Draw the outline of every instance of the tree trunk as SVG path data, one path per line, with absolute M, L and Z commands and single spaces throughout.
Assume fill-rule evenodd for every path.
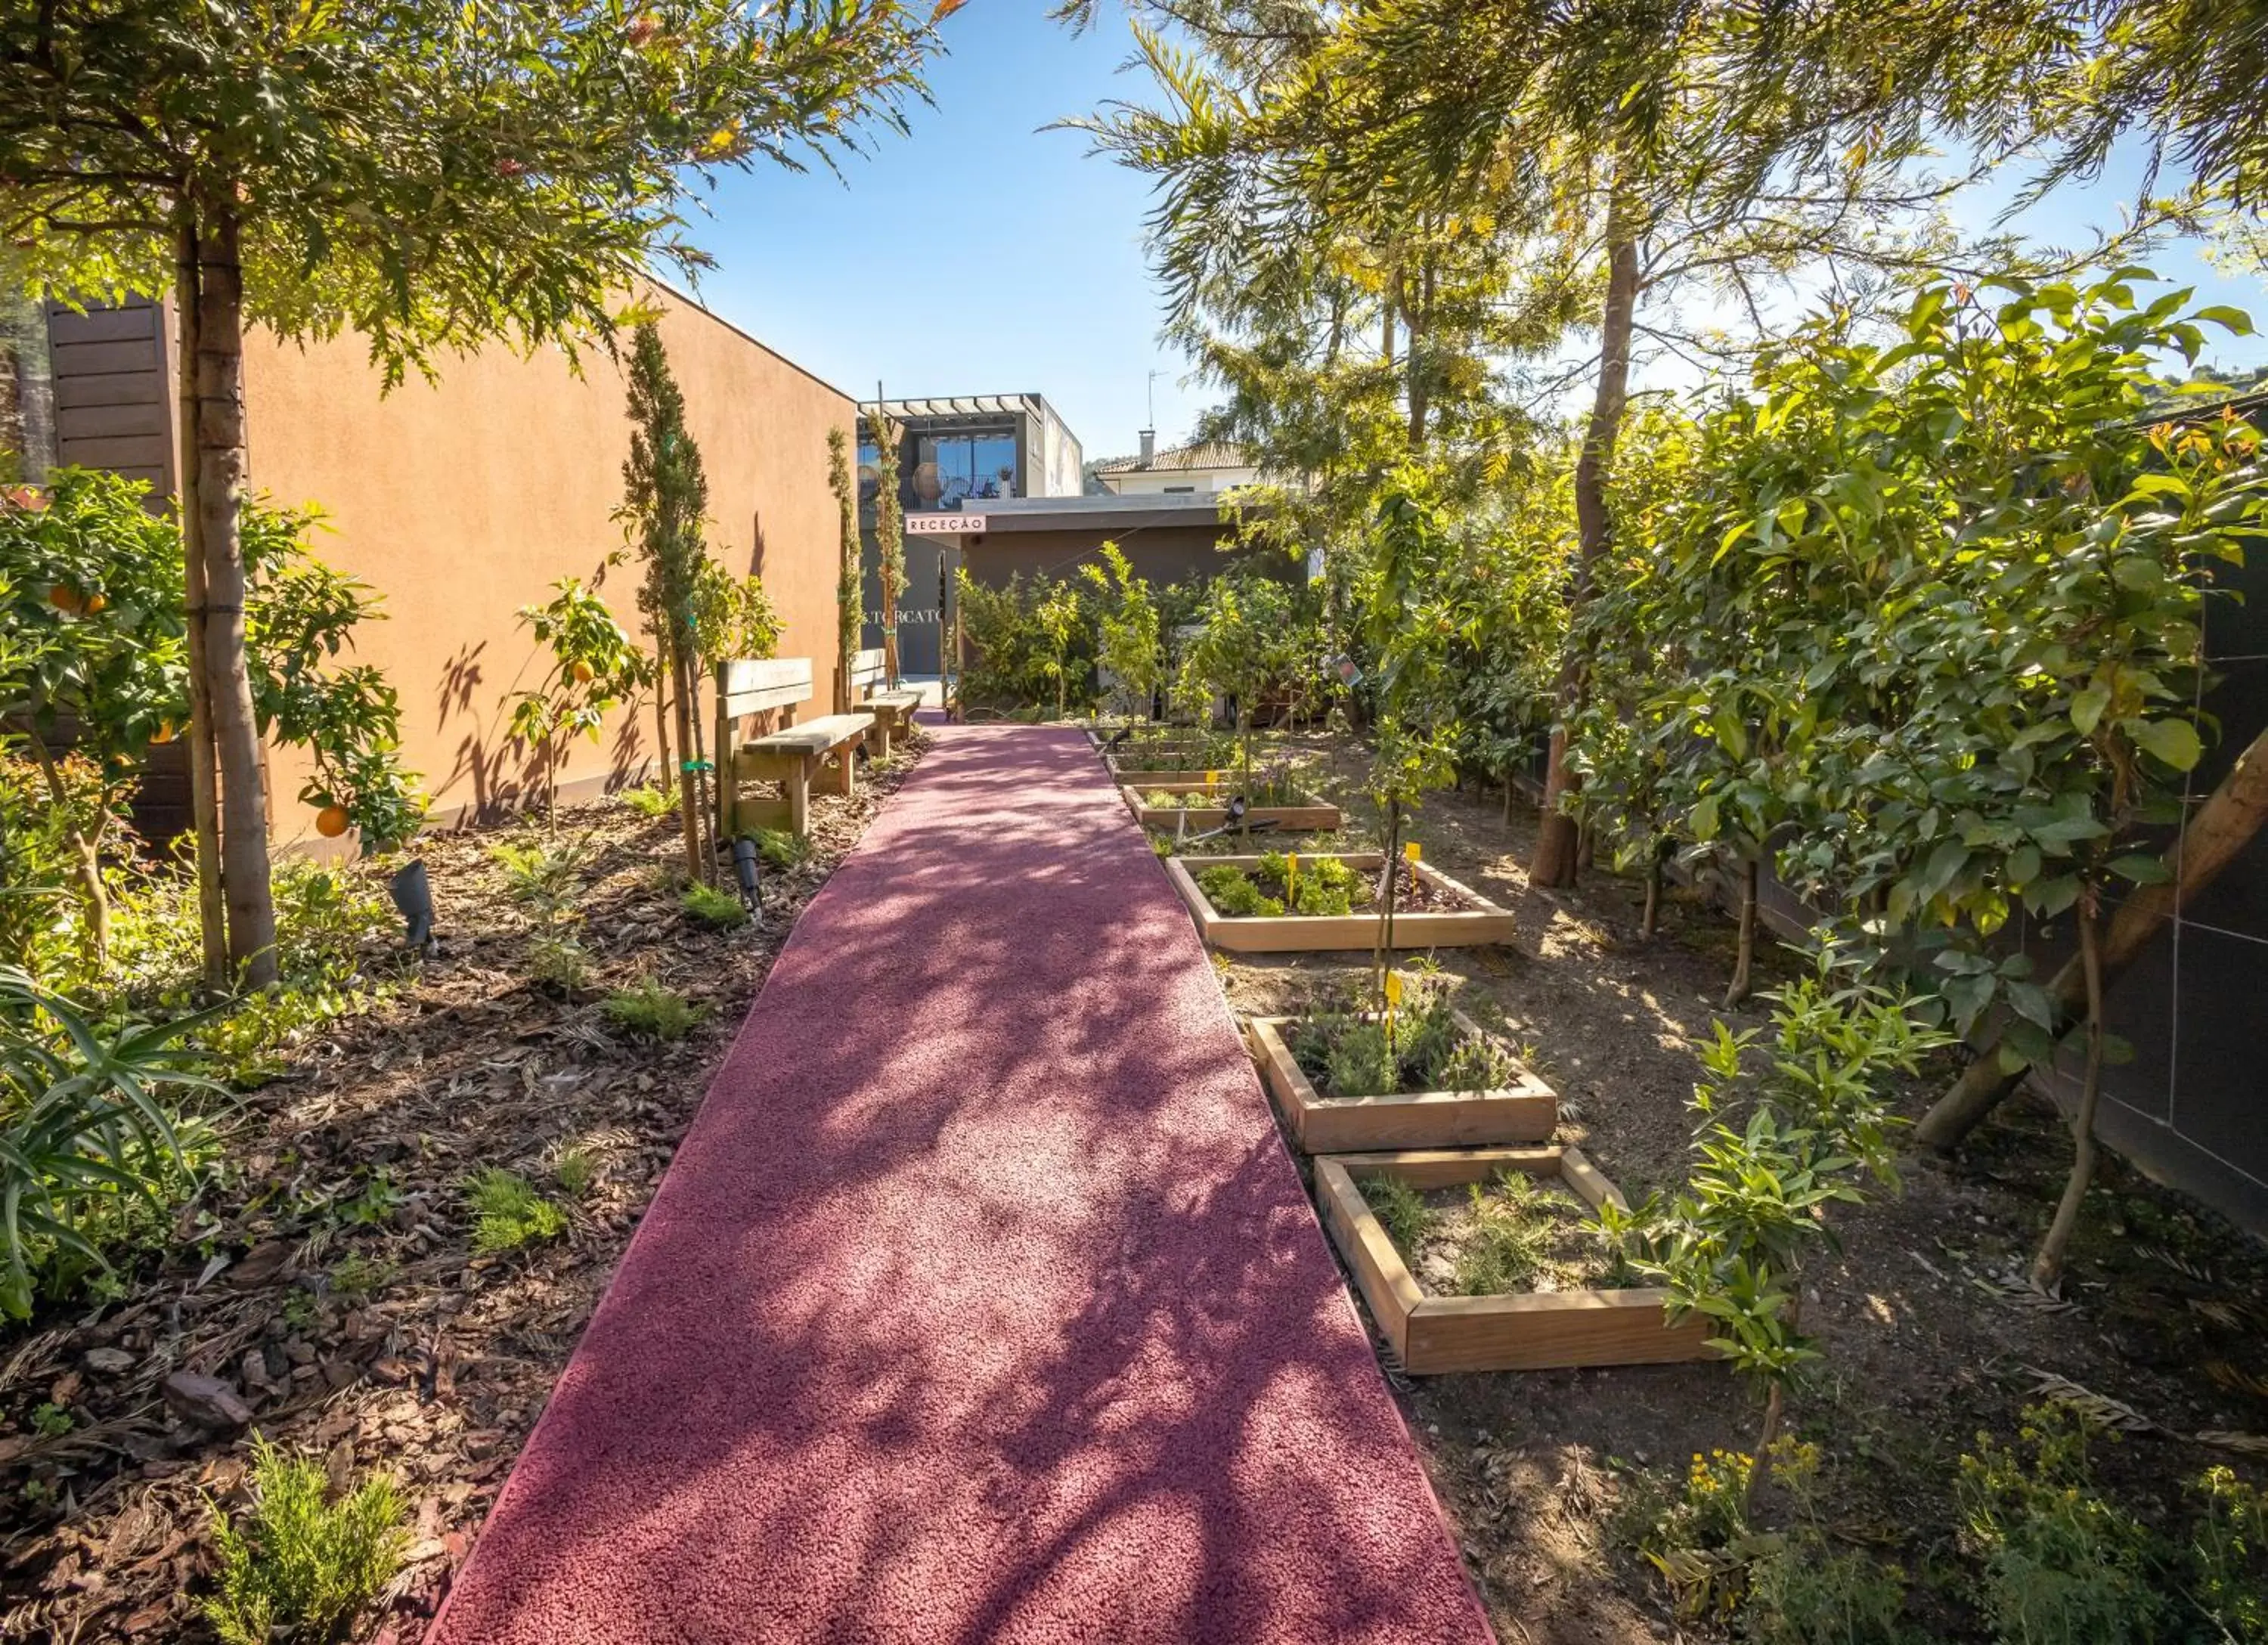
M 2204 803 L 2164 859 L 2172 877 L 2165 883 L 2141 887 L 2118 908 L 2102 942 L 2099 963 L 2106 989 L 2141 953 L 2180 904 L 2200 895 L 2268 823 L 2268 728 L 2263 729 Z M 1950 1154 L 2021 1082 L 2026 1068 L 2009 1074 L 1999 1067 L 1997 1042 L 1990 1044 L 1922 1119 L 1913 1132 L 1917 1144 Z M 2074 956 L 2050 983 L 2060 1036 L 2088 1010 L 2083 964 Z
M 1380 936 L 1373 963 L 1373 995 L 1376 1009 L 1382 1014 L 1386 1007 L 1385 980 L 1392 963 L 1394 924 L 1401 850 L 1402 803 L 1398 797 L 1388 800 L 1388 829 L 1382 880 Z
M 695 880 L 704 884 L 716 882 L 716 842 L 712 789 L 709 778 L 710 757 L 701 717 L 699 690 L 701 670 L 695 660 L 688 658 L 683 672 L 686 695 L 688 698 L 688 722 L 694 751 L 691 793 L 696 818 Z M 721 736 L 717 757 L 721 761 L 725 754 Z
M 671 759 L 672 744 L 669 731 L 669 697 L 674 677 L 674 667 L 669 646 L 660 630 L 657 629 L 653 705 L 659 763 L 658 782 L 663 793 L 674 796 L 678 791 L 677 776 Z
M 196 483 L 199 555 L 204 573 L 204 658 L 220 786 L 221 859 L 230 962 L 247 987 L 260 988 L 276 981 L 277 972 L 262 754 L 254 707 L 246 653 L 247 579 L 239 531 L 247 464 L 242 353 L 243 328 L 238 224 L 232 210 L 208 209 L 198 245 Z
M 1514 806 L 1514 785 L 1513 774 L 1507 770 L 1504 783 L 1504 794 L 1501 822 L 1507 827 L 1513 822 Z
M 48 790 L 51 807 L 61 822 L 73 857 L 73 878 L 77 881 L 87 925 L 81 950 L 98 970 L 107 955 L 111 911 L 100 871 L 99 837 L 108 806 L 100 802 L 93 834 L 83 827 L 71 804 L 68 786 L 45 741 L 34 728 L 26 728 L 25 735 Z
M 1724 1002 L 1727 1010 L 1745 1000 L 1749 995 L 1758 904 L 1760 859 L 1749 855 L 1743 863 L 1738 941 L 1735 968 Z
M 674 643 L 668 643 L 668 677 L 676 725 L 676 743 L 688 766 L 696 762 L 691 698 L 688 682 L 691 667 Z M 696 771 L 680 772 L 681 831 L 689 880 L 701 878 L 702 801 Z
M 1640 927 L 1641 939 L 1651 940 L 1658 934 L 1660 907 L 1663 877 L 1663 867 L 1658 846 L 1650 845 L 1648 849 L 1645 899 Z
M 1579 528 L 1579 550 L 1571 596 L 1571 613 L 1579 613 L 1593 586 L 1594 565 L 1612 543 L 1612 521 L 1606 488 L 1612 456 L 1626 410 L 1633 324 L 1640 283 L 1637 240 L 1618 181 L 1608 211 L 1608 283 L 1602 308 L 1600 376 L 1572 483 Z M 1532 885 L 1563 888 L 1574 883 L 1578 849 L 1576 821 L 1565 811 L 1565 799 L 1578 784 L 1566 764 L 1566 725 L 1581 706 L 1588 675 L 1584 658 L 1572 640 L 1560 676 L 1558 722 L 1552 734 L 1537 841 L 1528 875 Z
M 1770 1471 L 1770 1451 L 1778 1436 L 1784 1401 L 1784 1387 L 1779 1381 L 1774 1379 L 1769 1389 L 1756 1453 L 1743 1484 L 1742 1507 L 1745 1518 L 1757 1486 Z
M 198 498 L 198 324 L 202 296 L 196 232 L 185 207 L 178 232 L 175 301 L 180 339 L 175 369 L 178 407 L 176 511 L 184 549 L 184 601 L 189 705 L 185 749 L 189 766 L 196 896 L 200 925 L 202 977 L 208 990 L 225 989 L 230 977 L 220 845 L 211 702 L 204 621 L 208 595 L 201 540 Z
M 2066 1253 L 2095 1173 L 2097 1154 L 2095 1129 L 2099 1105 L 2104 1043 L 2102 1002 L 2102 978 L 2097 935 L 2098 918 L 2091 889 L 2083 896 L 2079 911 L 2079 936 L 2088 1014 L 2085 1072 L 2081 1096 L 2073 1125 L 2075 1142 L 2074 1161 L 2060 1201 L 2031 1268 L 2031 1282 L 2043 1291 L 2053 1288 L 2061 1278 Z

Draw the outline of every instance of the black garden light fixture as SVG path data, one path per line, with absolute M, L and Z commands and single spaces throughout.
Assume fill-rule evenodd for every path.
M 393 902 L 406 921 L 406 945 L 414 951 L 423 953 L 433 945 L 434 907 L 430 876 L 424 859 L 413 858 L 390 877 L 389 889 Z
M 760 920 L 762 913 L 760 896 L 760 855 L 756 843 L 753 838 L 744 836 L 734 839 L 733 845 L 733 867 L 741 902 L 753 918 Z

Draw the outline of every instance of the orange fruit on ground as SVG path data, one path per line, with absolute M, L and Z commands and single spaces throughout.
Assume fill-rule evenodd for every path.
M 334 804 L 322 808 L 318 813 L 316 826 L 318 833 L 326 838 L 335 838 L 344 835 L 350 825 L 349 814 L 342 806 Z
M 583 661 L 578 661 L 572 667 L 572 675 L 577 683 L 588 683 L 594 678 L 594 670 L 590 663 Z

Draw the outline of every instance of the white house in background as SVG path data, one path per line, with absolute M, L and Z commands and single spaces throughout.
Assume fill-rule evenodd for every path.
M 1141 431 L 1139 454 L 1096 462 L 1089 470 L 1094 480 L 1109 492 L 1123 495 L 1151 494 L 1215 495 L 1259 483 L 1262 476 L 1246 450 L 1225 442 L 1203 442 L 1158 452 L 1153 431 Z

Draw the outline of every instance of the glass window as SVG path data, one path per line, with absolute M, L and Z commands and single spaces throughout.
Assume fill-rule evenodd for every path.
M 920 435 L 911 483 L 910 506 L 924 510 L 956 511 L 970 501 L 1016 497 L 1015 441 L 1012 428 L 985 430 Z
M 862 437 L 857 445 L 857 496 L 861 507 L 872 507 L 875 502 L 879 488 L 879 447 L 870 439 Z

